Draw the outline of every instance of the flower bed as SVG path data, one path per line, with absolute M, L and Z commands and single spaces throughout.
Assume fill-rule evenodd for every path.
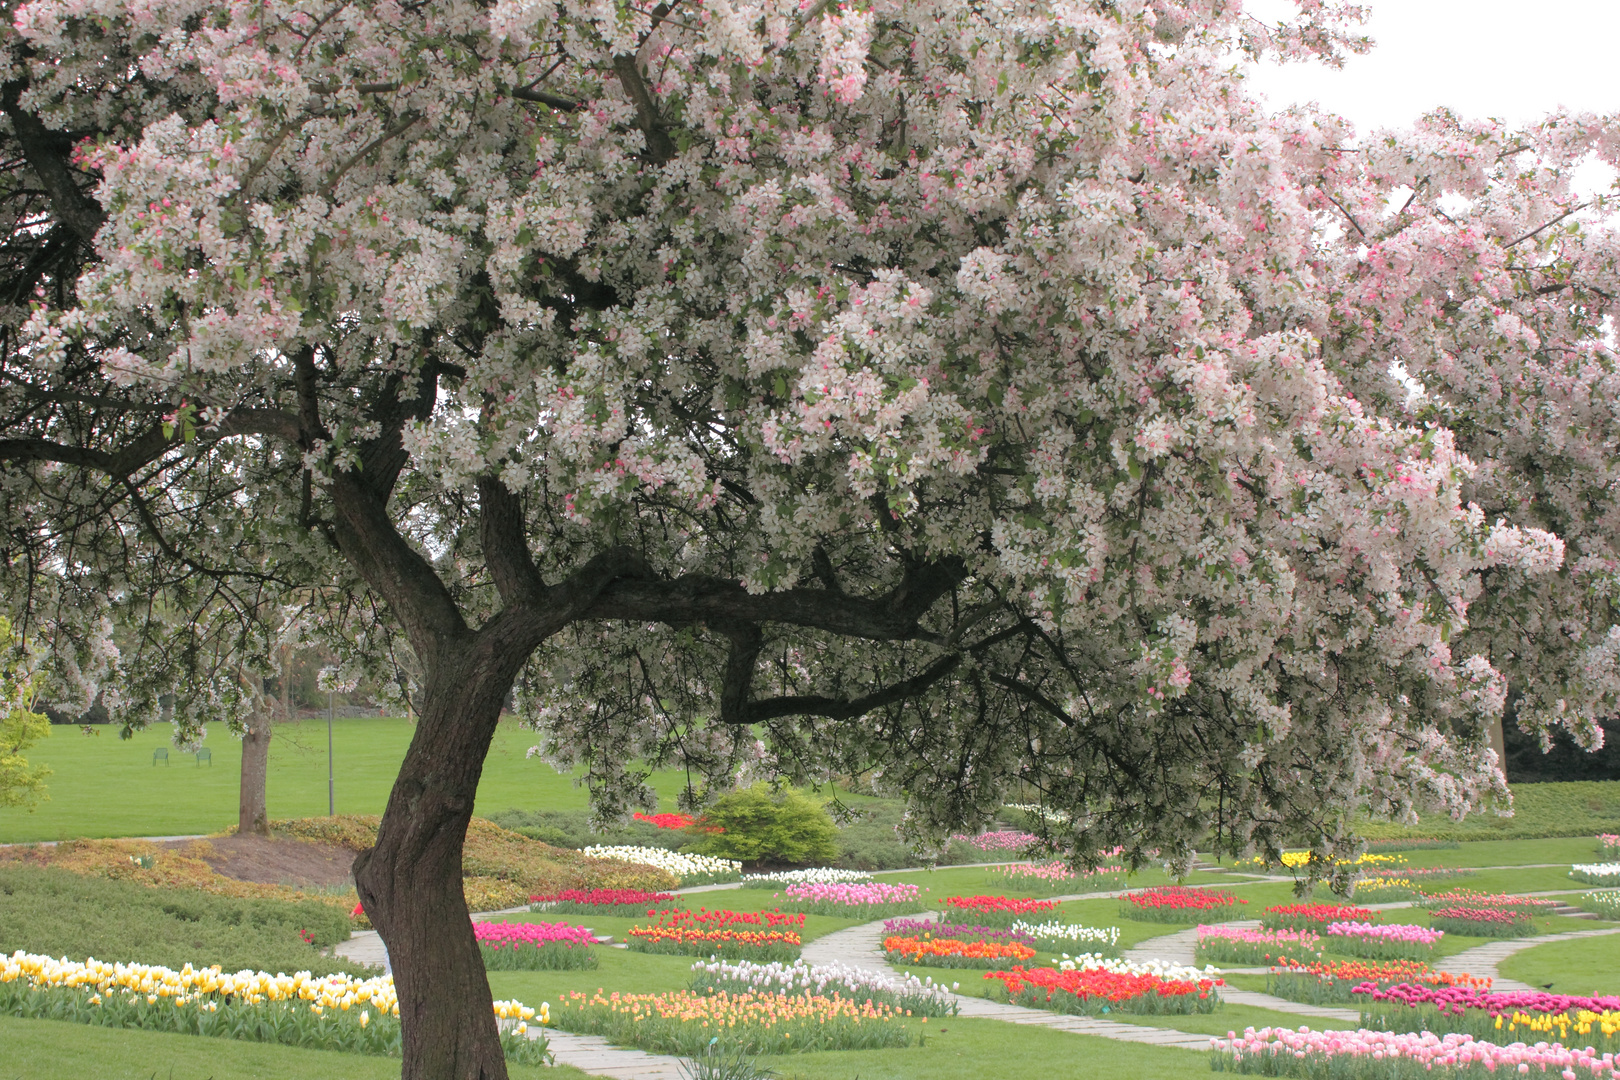
M 1585 883 L 1607 886 L 1620 885 L 1620 861 L 1594 864 L 1576 864 L 1572 866 L 1570 877 Z
M 1357 986 L 1385 988 L 1403 983 L 1422 986 L 1441 987 L 1457 986 L 1484 991 L 1490 990 L 1493 981 L 1488 977 L 1478 977 L 1431 970 L 1425 962 L 1413 960 L 1373 961 L 1354 960 L 1303 964 L 1291 963 L 1274 968 L 1267 976 L 1267 992 L 1286 999 L 1307 1004 L 1331 1004 L 1350 1003 L 1357 1000 L 1353 992 Z
M 985 925 L 1009 927 L 1015 922 L 1032 915 L 1046 914 L 1056 908 L 1057 902 L 1049 900 L 1025 899 L 981 895 L 972 897 L 956 896 L 943 898 L 940 902 L 945 909 L 946 915 L 958 914 L 970 916 Z
M 1324 930 L 1324 943 L 1329 950 L 1370 959 L 1422 959 L 1432 956 L 1435 944 L 1444 936 L 1444 931 L 1410 924 L 1379 925 L 1369 922 L 1330 922 Z
M 1564 1080 L 1610 1080 L 1616 1075 L 1614 1063 L 1583 1049 L 1517 1043 L 1504 1047 L 1463 1034 L 1398 1034 L 1371 1030 L 1319 1032 L 1306 1029 L 1248 1028 L 1242 1036 L 1213 1040 L 1213 1071 L 1334 1080 L 1481 1080 L 1498 1075 L 1556 1076 Z
M 711 1048 L 753 1054 L 871 1049 L 907 1046 L 912 1042 L 905 1010 L 872 1001 L 859 1002 L 841 995 L 718 992 L 709 994 L 685 990 L 658 994 L 568 993 L 551 1013 L 553 1025 L 564 1030 L 607 1037 L 607 1041 L 662 1053 L 692 1057 L 709 1053 Z
M 1534 925 L 1529 915 L 1514 909 L 1448 907 L 1430 911 L 1430 926 L 1447 933 L 1483 937 L 1518 937 L 1533 933 Z
M 1365 871 L 1362 876 L 1362 882 L 1379 879 L 1404 878 L 1419 884 L 1443 881 L 1472 876 L 1476 873 L 1475 869 L 1458 867 L 1400 867 L 1398 868 L 1382 868 Z
M 791 964 L 712 960 L 693 964 L 690 991 L 706 994 L 729 993 L 734 995 L 768 993 L 791 995 L 841 996 L 859 1002 L 872 1001 L 918 1016 L 954 1016 L 959 1008 L 952 992 L 931 979 L 883 972 L 839 963 L 810 964 L 800 960 Z
M 1120 915 L 1135 920 L 1168 923 L 1199 923 L 1211 918 L 1235 915 L 1238 906 L 1248 902 L 1221 890 L 1188 888 L 1183 886 L 1163 886 L 1124 895 L 1120 899 Z
M 1496 894 L 1489 894 L 1463 889 L 1457 889 L 1442 893 L 1427 894 L 1417 905 L 1428 909 L 1459 907 L 1473 909 L 1490 909 L 1521 912 L 1527 916 L 1545 914 L 1558 905 L 1558 901 L 1541 898 Z
M 1458 1033 L 1495 1041 L 1533 1034 L 1546 1041 L 1579 1038 L 1579 1044 L 1611 1052 L 1620 1050 L 1620 997 L 1579 997 L 1534 991 L 1488 992 L 1461 986 L 1445 988 L 1404 984 L 1388 987 L 1359 986 L 1352 990 L 1360 1006 L 1364 1027 L 1393 1031 L 1424 1030 L 1439 1033 Z
M 864 871 L 834 868 L 813 868 L 743 876 L 742 883 L 744 888 L 767 889 L 776 889 L 795 884 L 846 884 L 869 883 L 874 880 L 871 874 Z
M 1354 896 L 1357 900 L 1370 903 L 1381 903 L 1410 900 L 1415 900 L 1425 895 L 1418 884 L 1406 877 L 1363 879 L 1354 885 Z
M 660 813 L 651 815 L 641 812 L 636 812 L 631 815 L 636 820 L 646 822 L 660 829 L 673 830 L 683 830 L 692 826 L 696 821 L 691 815 L 675 812 Z
M 613 915 L 624 917 L 637 917 L 651 913 L 650 909 L 679 903 L 681 898 L 669 893 L 627 889 L 595 889 L 591 890 L 567 890 L 530 896 L 530 910 L 536 912 Z
M 889 962 L 931 967 L 960 968 L 1008 968 L 1034 959 L 1037 954 L 1035 949 L 1019 942 L 968 941 L 952 938 L 894 935 L 883 938 L 883 948 Z
M 1033 834 L 1020 831 L 997 831 L 970 836 L 966 834 L 953 834 L 948 839 L 947 844 L 964 844 L 986 853 L 1022 851 L 1040 843 L 1040 838 Z
M 1261 925 L 1271 929 L 1288 929 L 1322 931 L 1328 923 L 1338 921 L 1373 922 L 1380 918 L 1380 913 L 1366 908 L 1348 905 L 1296 903 L 1266 907 L 1260 917 Z
M 1198 962 L 1253 965 L 1273 963 L 1290 953 L 1320 958 L 1322 938 L 1313 931 L 1285 929 L 1275 930 L 1199 925 L 1195 954 Z
M 1107 866 L 1084 872 L 1074 870 L 1062 862 L 1049 862 L 1040 864 L 1000 866 L 994 869 L 991 879 L 997 884 L 1017 891 L 1040 894 L 1079 893 L 1120 887 L 1125 883 L 1126 875 L 1123 865 Z
M 1011 931 L 1024 935 L 1038 949 L 1056 951 L 1079 949 L 1085 952 L 1112 956 L 1117 950 L 1120 933 L 1119 927 L 1090 927 L 1053 921 L 1034 923 L 1021 920 L 1012 924 Z
M 884 936 L 899 935 L 903 936 L 949 938 L 966 941 L 987 941 L 997 943 L 1018 943 L 1034 948 L 1037 943 L 1029 935 L 1014 928 L 998 927 L 989 927 L 981 925 L 943 923 L 927 919 L 897 918 L 884 921 Z
M 1620 835 L 1614 834 L 1597 834 L 1598 854 L 1607 857 L 1620 857 Z
M 802 927 L 805 915 L 779 912 L 739 913 L 725 910 L 715 911 L 656 911 L 659 923 L 633 926 L 626 933 L 628 949 L 645 953 L 719 957 L 763 961 L 780 961 L 797 959 L 803 945 L 799 930 L 776 929 L 785 926 Z M 743 928 L 750 926 L 763 927 L 757 930 Z
M 611 859 L 651 866 L 674 875 L 683 887 L 741 881 L 741 862 L 695 854 L 680 853 L 658 848 L 627 846 L 592 846 L 583 849 L 583 854 L 594 858 Z
M 860 884 L 838 883 L 824 884 L 800 883 L 787 886 L 782 907 L 788 910 L 804 913 L 867 920 L 924 910 L 918 886 L 907 884 L 870 883 Z
M 396 1057 L 401 1053 L 400 1022 L 392 975 L 359 980 L 346 974 L 316 977 L 305 971 L 292 976 L 255 971 L 225 972 L 218 967 L 172 969 L 138 964 L 110 964 L 93 959 L 80 963 L 20 952 L 0 959 L 0 1014 L 30 1019 L 64 1020 L 102 1026 L 229 1038 Z M 495 1001 L 495 1014 L 501 1022 L 508 1060 L 544 1065 L 550 1057 L 546 1038 L 527 1039 L 526 1024 L 537 1012 L 515 1001 Z
M 589 928 L 564 923 L 474 922 L 473 929 L 487 970 L 584 970 L 598 967 L 598 959 L 592 946 L 598 943 Z
M 1595 913 L 1606 920 L 1620 921 L 1620 890 L 1604 890 L 1585 894 L 1580 899 L 1580 906 L 1584 909 Z
M 1043 968 L 1029 969 L 1015 967 L 1009 971 L 989 971 L 983 977 L 1001 982 L 1007 1000 L 1013 1004 L 1071 1014 L 1098 1015 L 1108 1013 L 1177 1014 L 1212 1012 L 1219 1003 L 1216 987 L 1224 984 L 1218 978 L 1172 979 L 1145 972 L 1133 973 L 1099 967 Z

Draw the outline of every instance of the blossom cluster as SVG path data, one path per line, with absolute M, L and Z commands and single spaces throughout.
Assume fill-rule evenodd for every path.
M 693 964 L 691 990 L 702 993 L 728 992 L 735 995 L 767 992 L 843 997 L 858 1001 L 874 1000 L 919 1016 L 953 1016 L 959 1010 L 952 990 L 925 978 L 838 963 L 811 964 L 806 961 L 759 963 L 746 960 L 728 961 L 710 959 Z
M 1242 1035 L 1213 1040 L 1214 1070 L 1275 1076 L 1314 1077 L 1429 1077 L 1446 1080 L 1503 1075 L 1557 1076 L 1565 1080 L 1611 1080 L 1617 1073 L 1613 1057 L 1547 1043 L 1499 1045 L 1464 1034 L 1398 1033 L 1368 1030 L 1318 1032 L 1310 1029 L 1248 1028 Z
M 653 866 L 677 877 L 683 886 L 735 882 L 741 879 L 741 862 L 696 854 L 675 852 L 664 849 L 624 845 L 612 846 L 595 845 L 583 849 L 584 854 L 591 857 L 617 860 Z

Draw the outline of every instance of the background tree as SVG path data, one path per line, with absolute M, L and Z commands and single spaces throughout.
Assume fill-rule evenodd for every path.
M 35 696 L 32 687 L 31 665 L 22 643 L 13 635 L 9 621 L 0 615 L 0 807 L 30 807 L 40 799 L 47 798 L 45 780 L 52 772 L 47 767 L 29 764 L 23 753 L 50 733 L 49 719 L 41 713 L 34 712 Z
M 1609 206 L 1568 207 L 1567 166 L 1587 153 L 1616 158 L 1612 124 L 1568 116 L 1516 134 L 1438 121 L 1355 148 L 1343 123 L 1306 112 L 1264 117 L 1231 74 L 1232 49 L 1333 56 L 1349 7 L 1311 2 L 1291 24 L 1266 27 L 1213 0 L 1045 3 L 707 4 L 588 8 L 551 2 L 214 6 L 37 1 L 17 7 L 1 104 L 8 118 L 0 387 L 7 591 L 24 614 L 49 608 L 58 680 L 109 670 L 102 617 L 164 636 L 134 597 L 356 583 L 353 663 L 408 685 L 419 721 L 373 847 L 354 866 L 361 897 L 394 959 L 409 1077 L 500 1077 L 505 1071 L 461 889 L 460 854 L 484 755 L 513 685 L 555 761 L 584 764 L 600 812 L 649 803 L 646 770 L 676 762 L 693 774 L 693 808 L 748 769 L 796 781 L 855 774 L 910 796 L 920 832 L 977 825 L 1012 787 L 1043 797 L 1050 841 L 1080 861 L 1121 843 L 1132 860 L 1308 841 L 1325 856 L 1349 849 L 1357 812 L 1463 811 L 1506 794 L 1484 732 L 1521 682 L 1527 721 L 1592 735 L 1615 703 L 1612 626 L 1598 562 L 1611 531 L 1603 457 L 1613 417 Z M 120 657 L 126 723 L 157 716 L 150 678 Z M 180 704 L 191 723 L 232 693 L 221 679 Z M 1425 391 L 1411 404 L 1394 359 Z M 414 664 L 386 657 L 395 631 Z

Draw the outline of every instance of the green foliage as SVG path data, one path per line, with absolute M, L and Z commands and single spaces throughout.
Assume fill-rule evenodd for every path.
M 529 811 L 510 809 L 489 814 L 488 821 L 532 839 L 563 848 L 581 849 L 593 845 L 627 845 L 677 850 L 690 841 L 690 836 L 680 829 L 661 829 L 654 825 L 633 819 L 617 827 L 598 831 L 592 828 L 589 810 L 543 810 Z
M 554 941 L 539 945 L 525 943 L 511 944 L 498 948 L 481 942 L 479 948 L 487 970 L 520 970 L 527 971 L 550 970 L 595 970 L 599 965 L 596 949 L 590 946 Z
M 316 950 L 349 938 L 350 922 L 344 911 L 325 903 L 223 897 L 184 889 L 151 888 L 136 883 L 81 875 L 53 868 L 0 864 L 0 952 L 26 951 L 79 960 L 91 957 L 111 962 L 136 962 L 170 967 L 219 965 L 229 971 L 251 968 L 270 972 L 308 970 L 369 974 L 369 967 L 338 958 L 324 957 Z
M 1620 781 L 1589 781 L 1577 782 L 1513 784 L 1514 808 L 1513 817 L 1500 817 L 1490 813 L 1472 815 L 1459 822 L 1442 815 L 1427 817 L 1411 828 L 1383 822 L 1362 822 L 1358 832 L 1371 840 L 1418 839 L 1456 841 L 1530 839 L 1589 836 L 1599 833 L 1620 832 Z
M 31 806 L 46 797 L 44 780 L 52 770 L 40 765 L 30 765 L 23 752 L 50 734 L 49 718 L 30 709 L 33 699 L 30 677 L 20 643 L 13 635 L 9 621 L 0 616 L 0 807 Z
M 790 788 L 774 796 L 763 784 L 722 796 L 694 829 L 719 827 L 724 832 L 698 832 L 698 840 L 688 850 L 711 856 L 756 863 L 764 861 L 797 864 L 824 864 L 836 859 L 839 853 L 837 831 L 831 818 L 822 806 Z

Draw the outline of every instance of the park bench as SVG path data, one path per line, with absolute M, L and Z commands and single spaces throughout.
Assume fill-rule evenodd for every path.
M 169 753 L 167 748 L 158 748 L 153 751 L 153 765 L 154 767 L 161 759 L 166 766 L 169 764 Z
M 212 760 L 211 749 L 206 748 L 202 748 L 196 751 L 196 761 L 198 766 L 206 760 L 211 766 Z

